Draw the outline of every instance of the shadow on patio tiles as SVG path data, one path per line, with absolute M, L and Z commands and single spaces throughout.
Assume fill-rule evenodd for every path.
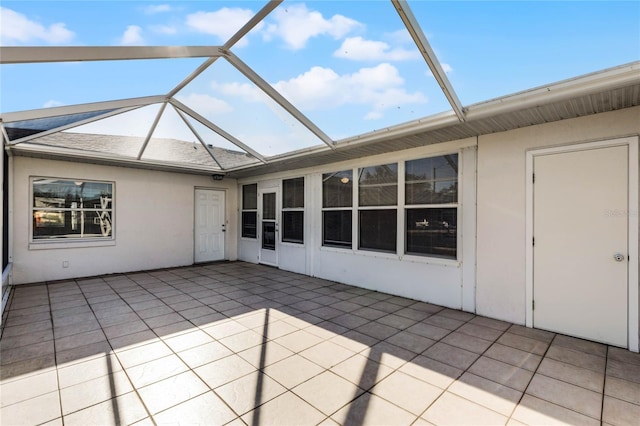
M 112 416 L 104 420 L 125 423 L 152 418 L 168 422 L 175 416 L 210 416 L 214 410 L 218 424 L 240 419 L 248 424 L 314 424 L 322 422 L 354 425 L 376 423 L 396 424 L 488 421 L 492 424 L 505 424 L 508 420 L 534 424 L 557 421 L 579 424 L 599 423 L 603 414 L 589 402 L 602 403 L 607 347 L 416 301 L 256 265 L 234 262 L 82 279 L 15 288 L 2 334 L 2 379 L 6 394 L 14 383 L 57 370 L 61 381 L 74 365 L 92 370 L 87 376 L 43 390 L 62 390 L 62 413 L 52 411 L 48 419 L 79 420 L 102 404 Z M 637 408 L 640 401 L 633 398 L 633 388 L 623 376 L 620 389 L 611 391 L 604 413 L 612 419 L 624 419 L 623 408 Z M 84 406 L 65 402 L 65 389 L 105 377 L 102 394 L 89 396 Z M 3 412 L 24 403 L 19 396 L 5 401 L 3 396 Z M 622 367 L 640 362 L 633 354 L 617 356 Z M 123 383 L 116 386 L 115 379 L 122 379 L 140 394 L 142 404 Z M 565 391 L 550 396 L 553 388 Z M 44 392 L 31 402 L 51 394 Z

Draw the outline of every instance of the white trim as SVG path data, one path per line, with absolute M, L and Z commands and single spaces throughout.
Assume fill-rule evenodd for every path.
M 639 201 L 638 197 L 639 181 L 638 136 L 612 139 L 583 143 L 579 143 L 527 151 L 526 156 L 526 176 L 525 245 L 525 272 L 526 276 L 525 287 L 525 323 L 528 328 L 533 326 L 533 247 L 533 184 L 534 158 L 537 156 L 619 146 L 628 146 L 629 164 L 629 182 L 628 209 L 626 213 L 628 217 L 628 233 L 629 237 L 628 254 L 628 349 L 635 352 L 640 351 L 639 332 L 639 311 L 640 307 L 638 277 L 639 270 L 638 247 L 639 225 L 638 221 L 639 211 Z

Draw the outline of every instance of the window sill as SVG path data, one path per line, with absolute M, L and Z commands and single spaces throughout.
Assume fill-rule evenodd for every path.
M 328 253 L 350 253 L 354 255 L 375 258 L 391 260 L 402 262 L 429 264 L 441 266 L 460 268 L 461 266 L 461 261 L 457 260 L 423 256 L 411 255 L 406 255 L 398 256 L 397 254 L 364 250 L 354 250 L 350 248 L 343 248 L 323 246 L 319 250 Z
M 28 250 L 46 250 L 61 249 L 82 248 L 101 247 L 116 246 L 116 240 L 106 240 L 102 241 L 95 240 L 91 241 L 34 241 L 29 243 Z

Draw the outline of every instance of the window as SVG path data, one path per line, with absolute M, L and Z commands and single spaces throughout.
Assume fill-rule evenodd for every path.
M 33 202 L 32 207 L 32 240 L 73 239 L 113 239 L 113 190 L 114 184 L 109 182 L 81 181 L 50 178 L 32 178 L 32 185 Z
M 391 252 L 396 253 L 397 237 L 397 215 L 398 193 L 397 187 L 398 175 L 398 164 L 387 164 L 359 169 L 358 190 L 359 218 L 359 249 Z
M 352 215 L 353 193 L 353 170 L 349 170 L 333 173 L 323 174 L 322 179 L 323 215 L 323 246 L 350 248 L 352 247 Z
M 241 236 L 244 238 L 257 238 L 257 184 L 242 185 L 242 193 Z
M 292 179 L 283 180 L 282 211 L 282 241 L 286 242 L 302 244 L 304 241 L 304 177 Z
M 420 159 L 406 162 L 405 171 L 405 207 L 406 253 L 410 254 L 425 255 L 456 259 L 457 241 L 458 168 L 458 154 L 452 154 L 443 156 Z

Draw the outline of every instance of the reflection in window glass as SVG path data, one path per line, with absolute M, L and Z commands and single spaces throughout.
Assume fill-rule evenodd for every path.
M 417 209 L 406 209 L 406 253 L 411 254 L 428 255 L 456 259 L 457 226 L 457 208 L 415 208 Z
M 352 247 L 352 212 L 350 208 L 349 210 L 327 210 L 323 212 L 323 246 L 350 248 Z
M 32 208 L 32 234 L 34 240 L 53 239 L 111 239 L 113 228 L 113 183 L 103 182 L 84 181 L 80 180 L 76 181 L 44 178 L 34 178 L 32 182 L 33 203 Z
M 241 236 L 244 238 L 257 238 L 257 184 L 251 184 L 242 186 L 242 199 L 241 230 Z
M 373 166 L 360 169 L 359 176 L 359 206 L 393 206 L 397 205 L 397 164 L 386 164 L 388 165 Z
M 397 216 L 395 208 L 385 210 L 361 210 L 359 213 L 359 248 L 366 250 L 386 251 L 396 253 L 397 230 L 396 226 L 397 222 Z
M 276 193 L 263 193 L 263 199 L 262 214 L 263 220 L 276 220 Z
M 352 193 L 353 189 L 353 170 L 348 170 L 339 172 L 324 174 L 322 178 L 323 184 L 323 208 L 346 207 L 352 207 L 353 199 Z
M 406 162 L 405 180 L 406 196 L 405 204 L 444 204 L 457 202 L 458 154 L 452 154 L 443 156 L 420 159 Z
M 282 241 L 286 242 L 302 244 L 304 241 L 304 177 L 282 180 L 283 191 L 282 227 Z

